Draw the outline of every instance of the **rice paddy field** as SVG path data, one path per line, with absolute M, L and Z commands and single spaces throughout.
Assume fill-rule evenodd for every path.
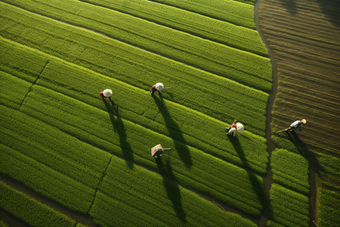
M 329 104 L 338 105 L 338 78 L 334 73 L 339 69 L 339 42 L 336 38 L 336 21 L 323 28 L 326 34 L 311 38 L 291 32 L 288 38 L 282 34 L 290 25 L 272 26 L 275 9 L 263 16 L 272 7 L 292 13 L 277 2 L 260 0 L 260 26 L 268 45 L 274 52 L 274 59 L 269 58 L 270 54 L 256 28 L 254 1 L 208 0 L 129 0 L 0 0 L 0 7 L 0 97 L 0 131 L 0 226 L 242 226 L 308 226 L 314 221 L 321 226 L 336 226 L 339 196 L 338 135 L 330 131 L 324 139 L 311 137 L 318 131 L 313 124 L 323 124 L 306 115 L 311 107 L 316 119 L 323 110 L 327 110 L 327 127 L 337 129 L 338 108 Z M 312 65 L 315 78 L 302 74 L 291 83 L 283 74 L 297 75 L 281 66 L 286 64 L 276 48 L 277 34 L 289 40 L 293 37 L 319 43 L 319 49 L 314 50 L 299 44 L 291 48 L 302 56 L 310 56 L 303 71 Z M 296 98 L 283 84 L 302 86 L 301 78 L 308 81 L 308 90 L 314 84 L 327 86 L 319 97 L 314 91 L 299 92 L 310 101 L 289 113 L 288 105 Z M 266 131 L 271 126 L 272 132 L 300 116 L 309 121 L 298 135 L 271 137 Z M 273 60 L 277 64 L 279 82 L 277 96 L 274 103 L 272 124 L 268 125 L 267 110 L 268 101 L 276 87 L 273 83 Z M 232 137 L 226 135 L 225 128 L 235 119 L 245 124 L 245 132 Z M 155 160 L 150 154 L 150 148 L 158 144 L 171 149 Z M 330 56 L 309 63 L 319 54 L 304 55 L 298 47 L 316 53 L 324 49 L 324 44 Z M 150 95 L 151 86 L 159 81 L 169 88 L 160 94 Z M 112 102 L 101 100 L 99 93 L 107 88 L 113 89 Z M 325 77 L 319 76 L 317 67 L 328 67 Z M 273 152 L 268 144 L 272 139 L 277 147 Z M 283 55 L 287 56 L 291 46 L 287 46 Z

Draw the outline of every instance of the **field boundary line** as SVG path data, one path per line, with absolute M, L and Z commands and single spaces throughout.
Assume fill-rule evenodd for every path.
M 40 72 L 37 76 L 35 80 L 29 88 L 29 89 L 24 98 L 20 104 L 19 109 L 20 110 L 24 102 L 27 98 L 28 94 L 30 93 L 32 88 L 40 78 L 41 76 L 41 75 L 45 69 L 48 64 L 50 60 L 48 59 Z
M 278 73 L 277 64 L 274 57 L 274 52 L 270 48 L 268 43 L 261 29 L 263 29 L 263 24 L 261 28 L 260 19 L 260 4 L 261 0 L 256 0 L 254 7 L 254 20 L 257 32 L 258 32 L 263 42 L 268 50 L 268 56 L 270 60 L 272 67 L 272 84 L 271 91 L 268 92 L 269 96 L 267 101 L 266 112 L 266 122 L 265 137 L 267 141 L 268 162 L 267 164 L 266 173 L 262 176 L 264 188 L 265 198 L 264 204 L 263 208 L 261 212 L 261 219 L 258 226 L 267 226 L 267 223 L 270 218 L 270 207 L 271 205 L 270 192 L 272 185 L 274 182 L 273 178 L 273 174 L 271 166 L 271 160 L 272 152 L 275 150 L 276 146 L 271 138 L 272 133 L 271 132 L 271 127 L 270 125 L 272 121 L 272 114 L 274 101 L 277 96 L 278 84 Z
M 113 154 L 111 154 L 110 160 L 109 160 L 107 165 L 101 177 L 95 190 L 92 202 L 89 207 L 88 211 L 87 212 L 88 215 L 90 211 L 92 207 L 92 205 L 93 205 L 96 198 L 97 193 L 99 189 L 100 185 L 104 179 L 105 175 L 106 177 L 108 167 L 110 166 L 113 156 Z
M 20 9 L 40 16 L 54 21 L 60 23 L 73 27 L 79 28 L 89 32 L 91 32 L 104 37 L 124 44 L 141 50 L 167 59 L 193 68 L 197 70 L 205 72 L 213 75 L 219 78 L 226 79 L 234 82 L 238 84 L 255 90 L 261 92 L 268 94 L 268 91 L 261 90 L 255 87 L 250 86 L 235 80 L 228 77 L 222 76 L 213 72 L 211 72 L 197 66 L 184 62 L 174 59 L 162 54 L 153 51 L 134 44 L 130 43 L 124 41 L 113 37 L 102 32 L 87 28 L 83 26 L 74 24 L 38 13 L 10 3 L 4 2 L 4 3 Z M 245 53 L 251 54 L 261 58 L 269 59 L 269 58 L 247 51 L 236 48 L 222 44 L 206 39 L 178 30 L 167 27 L 170 29 L 187 34 L 195 37 L 199 39 L 207 40 L 207 41 L 211 42 Z M 237 68 L 230 66 L 225 66 L 250 75 L 258 79 L 262 79 L 271 83 L 273 82 L 262 78 L 258 75 L 253 74 L 245 72 Z M 206 59 L 204 56 L 201 56 L 185 51 L 182 52 L 188 53 L 201 58 Z M 221 63 L 215 62 L 216 65 Z M 126 15 L 133 16 L 125 13 Z M 152 23 L 159 25 L 153 22 L 149 22 Z M 179 51 L 180 49 L 175 48 Z M 101 7 L 104 8 L 106 7 Z M 134 17 L 137 18 L 139 17 Z M 162 44 L 165 45 L 167 44 Z

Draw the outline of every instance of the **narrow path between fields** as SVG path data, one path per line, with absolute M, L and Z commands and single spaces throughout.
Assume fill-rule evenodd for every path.
M 274 101 L 276 96 L 278 84 L 277 68 L 273 53 L 269 47 L 261 31 L 260 26 L 259 15 L 258 11 L 260 2 L 260 0 L 257 0 L 254 6 L 254 16 L 256 28 L 263 42 L 266 46 L 268 50 L 268 54 L 271 61 L 273 74 L 272 89 L 269 95 L 266 112 L 266 130 L 267 150 L 269 154 L 269 158 L 268 162 L 267 171 L 265 175 L 263 176 L 264 188 L 266 196 L 265 206 L 261 213 L 261 219 L 257 226 L 262 227 L 267 227 L 267 222 L 269 218 L 269 214 L 270 198 L 269 191 L 273 182 L 272 177 L 272 172 L 270 166 L 271 153 L 276 147 L 271 138 L 271 129 L 270 124 L 272 120 L 272 114 L 271 114 L 273 106 Z

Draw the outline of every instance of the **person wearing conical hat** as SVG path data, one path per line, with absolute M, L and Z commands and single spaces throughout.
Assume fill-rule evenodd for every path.
M 109 99 L 113 104 L 113 100 L 111 99 L 112 91 L 111 89 L 105 89 L 105 90 L 100 92 L 100 96 L 105 102 L 106 98 L 110 98 Z
M 306 124 L 306 120 L 304 119 L 300 120 L 297 120 L 292 123 L 288 129 L 285 130 L 287 131 L 301 131 L 301 126 L 302 124 Z
M 159 94 L 161 94 L 160 91 L 164 89 L 164 85 L 161 83 L 156 83 L 156 84 L 152 86 L 151 95 L 155 94 L 153 93 L 157 91 L 158 91 Z

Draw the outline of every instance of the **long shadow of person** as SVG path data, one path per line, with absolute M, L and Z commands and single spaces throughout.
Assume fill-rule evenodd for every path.
M 110 119 L 114 129 L 114 132 L 118 133 L 119 136 L 120 146 L 123 156 L 129 168 L 133 168 L 133 162 L 134 160 L 133 155 L 133 151 L 129 143 L 126 139 L 127 139 L 126 130 L 124 126 L 124 123 L 122 119 L 119 114 L 118 106 L 116 105 L 111 105 L 106 102 L 105 101 L 105 105 L 109 114 Z
M 156 160 L 160 173 L 163 178 L 163 183 L 167 193 L 168 198 L 169 198 L 173 205 L 174 210 L 179 219 L 183 222 L 186 222 L 186 215 L 183 209 L 181 201 L 181 196 L 179 186 L 176 182 L 177 182 L 177 180 L 174 174 L 170 165 L 170 161 L 168 160 L 167 159 L 166 164 L 165 167 L 160 156 Z
M 262 182 L 260 181 L 259 180 L 255 174 L 249 171 L 251 168 L 248 162 L 247 161 L 242 147 L 236 135 L 236 137 L 232 137 L 229 139 L 242 162 L 243 167 L 245 167 L 246 172 L 247 170 L 248 177 L 257 196 L 262 206 L 265 207 L 266 195 L 265 196 L 264 186 Z
M 190 153 L 190 151 L 186 145 L 184 140 L 183 135 L 178 125 L 172 118 L 170 115 L 166 106 L 163 99 L 155 96 L 152 97 L 154 98 L 156 104 L 157 104 L 158 108 L 162 115 L 164 119 L 166 126 L 167 126 L 170 138 L 174 141 L 174 144 L 180 158 L 187 167 L 191 167 L 192 165 L 192 161 Z
M 286 132 L 286 134 L 290 141 L 293 142 L 296 148 L 296 149 L 299 153 L 301 155 L 307 159 L 308 160 L 309 160 L 310 167 L 315 173 L 320 174 L 321 170 L 322 172 L 322 168 L 319 164 L 319 162 L 315 154 L 308 149 L 307 145 L 303 142 L 295 131 L 291 131 L 293 132 Z

